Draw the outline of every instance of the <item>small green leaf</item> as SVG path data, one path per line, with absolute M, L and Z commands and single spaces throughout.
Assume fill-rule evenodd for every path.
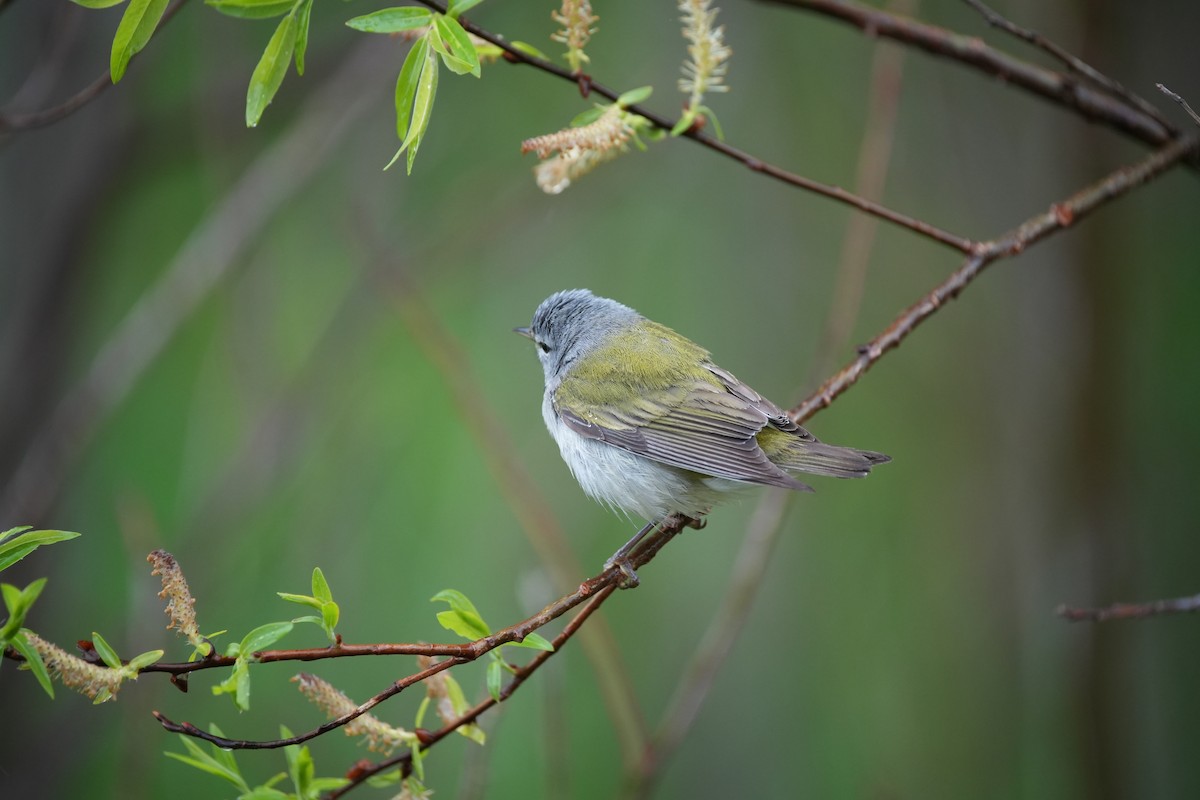
M 252 75 L 247 94 L 246 121 L 247 127 L 255 127 L 281 85 L 291 61 L 298 35 L 298 23 L 295 13 L 289 13 L 280 23 L 264 51 Z
M 238 800 L 291 800 L 294 796 L 281 791 L 266 785 L 257 787 L 246 793 L 239 795 Z
M 319 626 L 323 626 L 324 623 L 322 618 L 315 615 L 306 615 L 292 619 L 291 622 L 298 624 L 313 624 Z
M 443 672 L 447 694 L 455 715 L 460 718 L 469 708 L 461 687 L 455 678 L 448 672 Z M 460 726 L 456 729 L 459 734 L 476 742 L 481 745 L 485 744 L 486 734 L 478 725 L 472 723 Z
M 254 653 L 265 649 L 278 641 L 291 632 L 294 626 L 292 622 L 286 621 L 265 624 L 254 629 L 245 635 L 240 644 L 240 656 L 249 657 Z
M 486 673 L 486 683 L 489 694 L 497 703 L 501 701 L 500 693 L 502 688 L 503 676 L 503 669 L 500 660 L 492 660 L 488 665 Z
M 412 108 L 421 71 L 425 62 L 425 55 L 429 46 L 427 34 L 418 39 L 410 49 L 398 76 L 395 95 L 395 106 L 397 114 L 397 136 L 402 140 L 406 137 L 411 121 Z
M 334 630 L 339 620 L 340 610 L 337 603 L 330 601 L 322 606 L 321 610 L 323 621 L 323 625 L 329 634 L 331 639 L 335 639 Z
M 266 19 L 280 16 L 290 13 L 296 4 L 296 0 L 206 0 L 206 4 L 221 13 L 232 17 L 246 19 Z
M 25 660 L 26 665 L 52 700 L 55 696 L 52 683 L 40 653 L 29 644 L 22 631 L 18 631 L 8 642 Z
M 397 769 L 385 773 L 374 775 L 367 779 L 367 784 L 374 788 L 385 788 L 396 785 L 400 782 L 402 775 L 401 770 Z
M 96 9 L 101 9 L 111 7 L 126 1 L 124 0 L 71 0 L 77 4 L 85 8 Z
M 92 645 L 96 652 L 107 666 L 113 669 L 120 669 L 123 665 L 120 658 L 117 654 L 98 632 L 92 632 Z
M 332 594 L 330 588 L 326 579 L 319 567 L 315 567 L 313 571 L 311 584 L 314 597 L 322 603 L 333 601 Z
M 353 18 L 344 23 L 349 27 L 363 32 L 388 34 L 397 32 L 425 27 L 431 24 L 432 12 L 427 9 L 414 7 L 396 7 L 381 10 L 365 15 Z
M 311 12 L 313 0 L 301 0 L 298 15 L 298 32 L 294 53 L 297 75 L 304 76 L 305 61 L 309 32 Z
M 651 96 L 653 90 L 653 86 L 643 86 L 626 92 L 620 95 L 616 102 L 620 107 L 625 108 L 643 102 Z
M 397 83 L 397 110 L 398 130 L 404 130 L 402 145 L 385 169 L 391 167 L 403 152 L 407 151 L 407 171 L 410 175 L 416 153 L 427 129 L 436 93 L 438 74 L 438 55 L 429 43 L 432 31 L 418 40 L 406 60 Z M 412 68 L 418 72 L 413 83 L 411 77 L 406 84 L 406 72 L 415 54 L 421 60 Z M 412 96 L 411 109 L 403 102 L 409 94 L 410 87 Z
M 180 733 L 180 738 L 190 755 L 167 751 L 165 755 L 207 773 L 223 779 L 235 786 L 242 793 L 249 792 L 250 788 L 238 770 L 235 762 L 230 766 L 229 762 L 215 758 L 207 753 L 187 736 Z
M 520 41 L 511 41 L 512 48 L 526 55 L 531 56 L 546 61 L 551 61 L 548 56 L 533 45 Z
M 535 632 L 530 632 L 522 641 L 510 643 L 516 646 L 525 647 L 549 652 L 553 652 L 555 648 L 551 642 Z
M 699 110 L 705 115 L 707 119 L 711 121 L 713 125 L 715 134 L 720 141 L 724 141 L 723 130 L 715 113 L 708 106 L 701 106 Z
M 475 641 L 488 635 L 485 627 L 480 626 L 479 621 L 467 619 L 460 611 L 449 610 L 437 613 L 437 618 L 442 627 L 455 633 L 470 641 Z
M 456 611 L 473 625 L 482 631 L 482 635 L 488 635 L 490 630 L 474 605 L 463 593 L 452 589 L 444 589 L 431 598 L 430 602 L 446 602 L 452 610 Z
M 479 78 L 481 74 L 478 54 L 467 33 L 455 19 L 442 15 L 437 15 L 433 18 L 437 33 L 434 41 L 440 39 L 444 46 L 439 52 L 448 68 L 457 74 L 471 74 Z
M 450 0 L 447 14 L 452 18 L 456 19 L 461 14 L 479 4 L 483 0 Z
M 132 658 L 126 667 L 134 672 L 139 672 L 146 667 L 159 661 L 164 656 L 164 651 L 160 649 L 146 652 Z
M 110 57 L 110 71 L 111 79 L 114 84 L 121 80 L 132 57 L 143 49 L 155 31 L 167 6 L 167 0 L 130 0 L 119 24 L 113 42 Z
M 591 108 L 580 113 L 573 118 L 568 125 L 571 127 L 581 127 L 590 124 L 600 118 L 607 110 L 607 106 L 600 106 Z
M 79 537 L 80 533 L 54 530 L 32 530 L 28 525 L 10 529 L 0 536 L 0 571 L 16 563 L 40 546 Z
M 276 592 L 277 596 L 286 601 L 311 607 L 315 609 L 320 609 L 322 602 L 315 597 L 281 592 Z

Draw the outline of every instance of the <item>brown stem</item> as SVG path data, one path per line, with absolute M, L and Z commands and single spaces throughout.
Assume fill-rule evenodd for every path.
M 801 423 L 832 403 L 834 399 L 849 388 L 888 351 L 896 347 L 918 326 L 938 310 L 945 303 L 953 299 L 991 263 L 1002 258 L 1017 255 L 1030 245 L 1075 223 L 1078 219 L 1106 202 L 1155 177 L 1174 164 L 1196 153 L 1200 148 L 1200 138 L 1183 135 L 1140 162 L 1117 170 L 1102 180 L 1080 191 L 1000 237 L 979 244 L 975 252 L 949 277 L 898 316 L 887 328 L 868 343 L 860 347 L 858 357 L 832 376 L 816 391 L 788 412 L 792 418 Z
M 940 229 L 930 224 L 893 210 L 834 185 L 827 184 L 790 172 L 760 159 L 693 128 L 681 135 L 742 164 L 753 171 L 764 174 L 789 185 L 824 196 L 900 226 L 964 253 L 970 253 L 975 245 L 971 240 Z M 467 31 L 503 49 L 509 62 L 527 64 L 577 85 L 579 76 L 556 65 L 513 47 L 501 37 L 476 25 L 468 20 L 458 19 Z M 639 105 L 629 105 L 626 109 L 647 119 L 656 127 L 665 131 L 671 131 L 677 122 L 657 114 Z M 614 101 L 619 97 L 619 93 L 589 78 L 589 91 Z M 443 14 L 446 9 L 445 4 L 436 0 L 417 0 L 423 4 Z
M 980 38 L 966 36 L 947 29 L 883 11 L 851 0 L 765 0 L 819 13 L 857 27 L 868 35 L 888 38 L 920 48 L 931 54 L 952 59 L 982 71 L 1074 111 L 1089 120 L 1100 122 L 1154 146 L 1163 145 L 1174 137 L 1176 131 L 1120 98 L 1083 84 L 1070 76 L 1020 60 L 988 46 Z
M 1157 615 L 1200 612 L 1200 594 L 1192 596 L 1137 604 L 1116 603 L 1106 607 L 1090 608 L 1078 608 L 1061 605 L 1056 610 L 1056 614 L 1072 622 L 1084 621 L 1101 622 L 1112 620 L 1139 619 Z
M 114 83 L 107 69 L 85 87 L 58 105 L 38 111 L 25 113 L 12 112 L 0 113 L 0 134 L 45 127 L 66 118 L 99 96 Z M 158 26 L 159 30 L 169 22 L 188 0 L 176 0 L 163 14 Z

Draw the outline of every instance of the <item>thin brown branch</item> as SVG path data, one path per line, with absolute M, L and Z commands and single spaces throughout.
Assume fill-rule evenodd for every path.
M 69 116 L 98 97 L 114 83 L 107 68 L 85 87 L 58 105 L 37 111 L 24 113 L 16 112 L 0 112 L 0 134 L 11 133 L 48 126 Z M 188 0 L 177 0 L 165 10 L 158 26 L 159 32 L 178 12 Z
M 499 700 L 489 697 L 465 712 L 460 717 L 445 724 L 442 728 L 423 737 L 421 746 L 425 751 L 464 725 L 472 723 L 490 708 L 507 699 L 541 666 L 550 658 L 579 630 L 582 625 L 616 589 L 616 584 L 609 584 L 597 593 L 576 615 L 552 641 L 554 651 L 542 651 L 527 664 L 517 670 L 512 679 L 504 686 L 499 694 Z M 326 800 L 336 800 L 374 776 L 398 766 L 406 771 L 412 764 L 412 752 L 398 755 L 356 772 L 350 783 L 328 794 Z
M 188 722 L 176 723 L 157 710 L 151 712 L 166 731 L 185 735 L 204 740 L 224 749 L 273 749 L 303 743 L 347 724 L 386 700 L 398 694 L 408 687 L 465 661 L 461 659 L 447 659 L 399 680 L 358 706 L 355 710 L 327 722 L 303 734 L 272 740 L 251 740 L 231 739 L 204 731 Z
M 1022 27 L 1002 16 L 979 0 L 964 0 L 980 14 L 988 24 L 1004 31 L 1042 50 L 1062 63 L 1070 71 L 1090 81 L 1096 86 L 1135 107 L 1158 122 L 1166 130 L 1176 132 L 1174 127 L 1155 106 L 1122 85 L 1035 31 Z
M 827 184 L 787 171 L 693 128 L 681 135 L 744 165 L 753 171 L 764 174 L 789 185 L 824 196 L 890 222 L 964 253 L 970 253 L 976 244 L 971 240 L 943 230 L 937 227 L 864 198 L 835 185 Z M 514 63 L 524 63 L 577 85 L 585 80 L 588 91 L 616 102 L 619 93 L 595 81 L 589 76 L 578 75 L 514 47 L 501 37 L 465 19 L 460 19 L 461 24 L 469 32 L 503 49 L 508 60 Z M 628 110 L 647 119 L 656 127 L 665 131 L 672 131 L 677 121 L 659 115 L 639 105 L 628 105 Z M 439 12 L 445 12 L 447 6 L 438 0 L 417 0 L 422 4 Z
M 1071 622 L 1087 621 L 1094 622 L 1101 622 L 1113 620 L 1138 619 L 1159 615 L 1200 612 L 1200 594 L 1192 596 L 1136 604 L 1116 603 L 1106 607 L 1088 608 L 1079 608 L 1062 605 L 1057 608 L 1055 613 Z
M 176 723 L 156 711 L 155 716 L 168 731 L 199 738 L 228 749 L 271 749 L 307 741 L 342 726 L 411 685 L 452 666 L 472 661 L 506 643 L 522 641 L 530 634 L 579 605 L 587 603 L 587 616 L 626 581 L 626 577 L 619 565 L 614 565 L 582 584 L 573 592 L 555 601 L 525 620 L 469 643 L 449 645 L 398 644 L 393 645 L 347 646 L 290 651 L 262 651 L 255 654 L 255 661 L 311 660 L 352 655 L 371 655 L 364 648 L 377 648 L 376 654 L 415 654 L 448 656 L 447 660 L 401 679 L 359 706 L 353 712 L 329 721 L 308 732 L 286 739 L 264 740 L 232 739 L 214 735 L 187 723 Z M 678 527 L 657 528 L 628 558 L 635 570 L 650 562 L 678 531 Z M 197 669 L 228 665 L 227 656 L 203 661 Z M 156 665 L 143 671 L 171 672 L 180 665 Z M 575 625 L 567 625 L 562 632 L 572 636 L 582 622 L 577 616 Z M 476 713 L 460 719 L 454 727 L 473 721 L 489 704 Z M 540 653 L 525 669 L 543 663 L 550 653 Z
M 1178 94 L 1172 91 L 1161 83 L 1157 83 L 1156 87 L 1169 98 L 1178 103 L 1197 125 L 1200 125 L 1200 115 L 1189 105 L 1187 101 Z
M 816 391 L 788 412 L 792 418 L 801 423 L 832 403 L 834 399 L 848 389 L 887 352 L 897 347 L 914 330 L 947 302 L 955 298 L 990 264 L 1000 259 L 1018 254 L 1031 244 L 1072 225 L 1089 212 L 1160 174 L 1168 168 L 1200 151 L 1200 138 L 1183 135 L 1138 163 L 1121 168 L 999 237 L 979 244 L 977 250 L 950 276 L 897 317 L 886 329 L 865 345 L 859 347 L 859 356 L 832 376 Z
M 1161 146 L 1174 138 L 1176 131 L 1120 98 L 1083 84 L 1069 76 L 1016 58 L 988 46 L 980 38 L 966 36 L 950 30 L 877 9 L 851 0 L 765 0 L 775 3 L 803 9 L 828 16 L 856 27 L 868 35 L 889 38 L 921 49 L 933 55 L 949 58 L 979 70 L 1076 112 L 1088 120 L 1099 122 L 1154 146 Z

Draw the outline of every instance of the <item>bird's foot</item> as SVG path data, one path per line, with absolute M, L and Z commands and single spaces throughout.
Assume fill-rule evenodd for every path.
M 618 567 L 623 576 L 616 586 L 620 589 L 628 589 L 635 588 L 640 584 L 640 580 L 627 556 L 614 554 L 614 556 L 606 561 L 604 565 L 604 570 L 607 571 L 614 567 Z

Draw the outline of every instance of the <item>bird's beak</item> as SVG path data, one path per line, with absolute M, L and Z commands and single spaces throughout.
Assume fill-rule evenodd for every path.
M 526 327 L 518 327 L 513 329 L 513 332 L 532 340 L 533 338 L 530 328 Z

